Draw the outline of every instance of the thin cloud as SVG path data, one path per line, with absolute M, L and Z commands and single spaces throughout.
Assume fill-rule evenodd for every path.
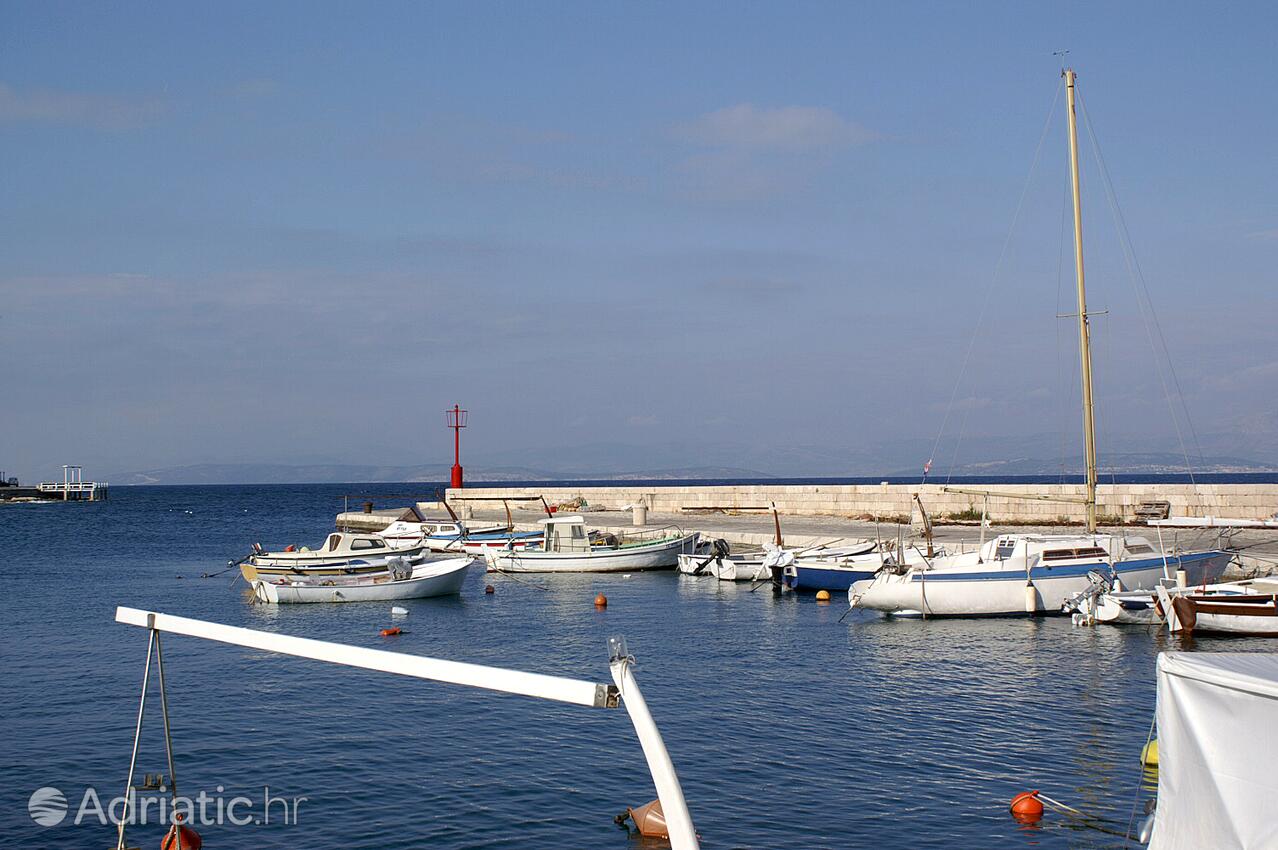
M 269 98 L 279 93 L 281 89 L 280 84 L 276 80 L 268 78 L 255 78 L 241 81 L 230 87 L 228 93 L 231 97 L 239 99 L 252 99 Z
M 722 277 L 705 282 L 701 287 L 703 291 L 713 295 L 769 297 L 797 293 L 801 291 L 801 285 L 792 281 L 755 277 Z
M 157 119 L 165 110 L 164 102 L 157 98 L 130 98 L 92 93 L 37 89 L 19 91 L 4 83 L 0 83 L 0 123 L 19 123 L 53 124 L 90 127 L 95 129 L 112 130 L 126 129 L 146 124 Z
M 749 102 L 708 112 L 691 122 L 675 127 L 675 138 L 705 146 L 784 151 L 798 151 L 856 145 L 874 140 L 877 135 L 825 107 L 791 106 L 773 108 L 757 107 Z
M 1210 386 L 1219 389 L 1228 390 L 1266 385 L 1272 381 L 1278 381 L 1278 360 L 1253 365 L 1236 371 L 1208 378 L 1206 383 Z

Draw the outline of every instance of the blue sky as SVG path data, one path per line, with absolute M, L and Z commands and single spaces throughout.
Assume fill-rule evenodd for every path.
M 1278 111 L 1272 50 L 1278 15 L 1272 4 L 1078 3 L 1067 18 L 1060 4 L 8 4 L 0 12 L 0 373 L 5 398 L 0 467 L 36 478 L 69 461 L 115 470 L 184 463 L 321 459 L 392 464 L 448 460 L 442 410 L 456 400 L 472 410 L 468 449 L 479 457 L 592 442 L 632 445 L 641 469 L 645 446 L 792 443 L 837 447 L 936 435 L 955 395 L 947 430 L 996 437 L 1078 430 L 1072 327 L 1054 317 L 1070 307 L 1071 266 L 1061 264 L 1065 139 L 1059 104 L 998 281 L 990 283 L 1060 78 L 1054 50 L 1068 48 L 1194 423 L 1201 433 L 1274 434 L 1278 409 Z M 1091 154 L 1083 160 L 1089 288 L 1098 311 L 1097 376 L 1102 433 L 1170 435 L 1167 401 Z

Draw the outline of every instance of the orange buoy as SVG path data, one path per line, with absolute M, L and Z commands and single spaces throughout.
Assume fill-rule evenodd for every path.
M 668 829 L 660 801 L 655 800 L 642 806 L 629 808 L 625 814 L 632 820 L 642 836 L 665 839 L 669 838 Z
M 830 601 L 831 596 L 828 590 L 822 589 L 816 593 L 816 601 L 821 602 L 826 602 Z
M 180 844 L 181 850 L 199 850 L 202 846 L 202 839 L 196 831 L 182 823 L 183 816 L 176 813 L 174 825 L 161 841 L 161 850 L 178 850 Z
M 292 552 L 296 551 L 296 547 L 294 544 L 290 544 L 284 548 L 284 552 Z
M 1009 809 L 1014 818 L 1023 822 L 1035 822 L 1042 818 L 1044 807 L 1038 796 L 1040 792 L 1036 790 L 1019 793 L 1011 801 Z
M 397 627 L 392 627 L 390 628 L 385 628 L 380 631 L 380 635 L 384 637 L 400 635 L 402 632 L 401 628 Z
M 607 597 L 601 592 L 594 598 L 594 605 L 598 608 L 606 608 L 608 603 Z
M 495 593 L 495 589 L 493 585 L 490 584 L 485 587 L 484 593 L 490 595 Z

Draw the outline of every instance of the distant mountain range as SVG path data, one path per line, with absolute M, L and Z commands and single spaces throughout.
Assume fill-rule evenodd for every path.
M 406 465 L 310 464 L 199 464 L 154 469 L 131 473 L 113 474 L 109 479 L 113 484 L 136 485 L 262 484 L 409 482 L 448 482 L 452 465 Z M 496 467 L 492 468 L 466 468 L 466 481 L 476 483 L 565 480 L 585 480 L 593 478 L 606 478 L 616 480 L 696 480 L 769 478 L 768 474 L 754 470 L 722 467 L 694 467 L 614 473 L 583 474 L 522 467 Z
M 557 464 L 553 456 L 538 459 L 551 461 L 537 466 L 475 464 L 466 468 L 466 480 L 475 483 L 531 481 L 612 480 L 701 480 L 881 476 L 899 479 L 922 475 L 922 461 L 909 466 L 881 461 L 874 463 L 837 450 L 789 449 L 754 459 L 769 461 L 752 467 L 728 465 L 681 466 L 676 464 L 626 467 L 620 458 L 633 457 L 636 447 L 584 447 L 576 461 Z M 114 484 L 134 485 L 416 482 L 445 482 L 450 478 L 450 464 L 386 465 L 322 463 L 277 464 L 227 463 L 176 466 L 113 474 L 107 479 Z M 956 463 L 952 468 L 935 462 L 930 473 L 933 480 L 950 475 L 970 477 L 1081 475 L 1081 461 L 1025 456 Z M 1187 471 L 1183 455 L 1165 452 L 1113 452 L 1104 456 L 1100 475 L 1115 474 L 1183 474 Z M 1227 456 L 1197 458 L 1191 467 L 1195 473 L 1278 473 L 1278 463 Z

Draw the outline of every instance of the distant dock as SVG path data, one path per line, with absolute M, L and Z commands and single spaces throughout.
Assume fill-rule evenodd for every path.
M 0 472 L 0 501 L 100 501 L 109 498 L 109 486 L 107 482 L 84 481 L 81 467 L 77 465 L 63 465 L 64 477 L 61 482 L 43 482 L 33 487 L 22 487 L 16 478 L 5 479 Z

